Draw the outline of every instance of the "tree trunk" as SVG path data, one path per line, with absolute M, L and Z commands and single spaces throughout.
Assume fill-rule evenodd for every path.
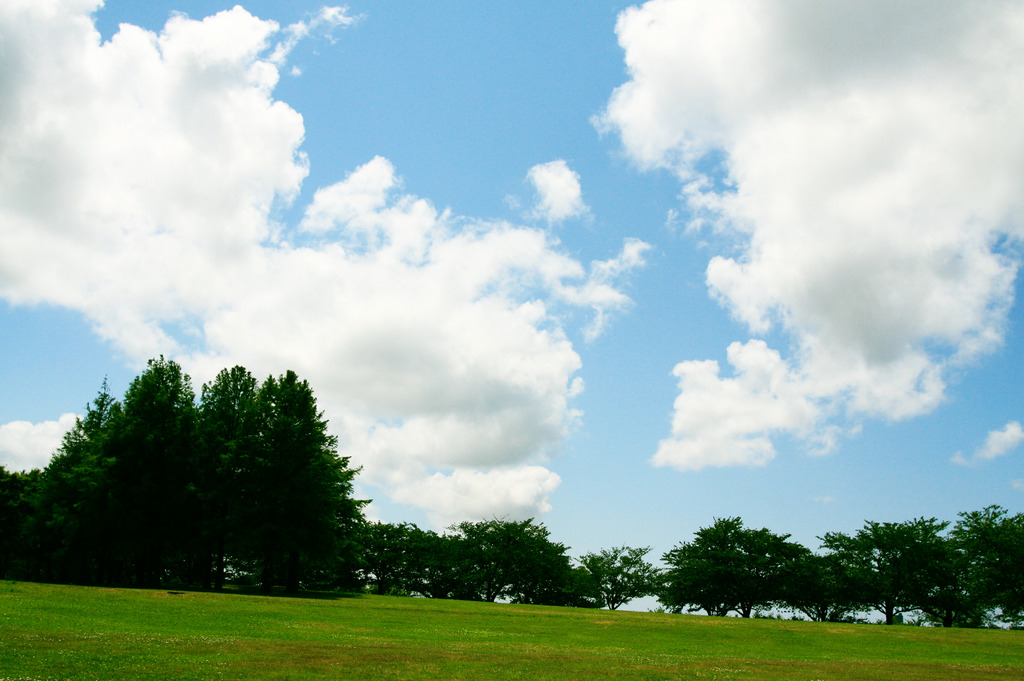
M 292 550 L 288 556 L 286 588 L 286 593 L 297 593 L 299 590 L 299 577 L 300 555 L 298 550 Z
M 225 560 L 225 543 L 222 536 L 218 543 L 216 561 L 214 587 L 217 591 L 223 590 L 226 569 Z
M 267 594 L 271 593 L 273 586 L 273 565 L 274 561 L 271 553 L 267 552 L 263 561 L 260 587 L 262 592 Z

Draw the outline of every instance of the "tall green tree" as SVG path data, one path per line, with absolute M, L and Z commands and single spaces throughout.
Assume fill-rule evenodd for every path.
M 336 569 L 354 572 L 356 567 L 357 537 L 363 503 L 352 498 L 353 480 L 357 470 L 349 467 L 349 459 L 337 455 L 337 439 L 328 433 L 326 420 L 318 409 L 312 389 L 291 370 L 278 377 L 267 377 L 258 393 L 258 425 L 260 436 L 256 454 L 238 465 L 238 492 L 242 511 L 238 519 L 245 546 L 260 563 L 260 583 L 266 591 L 276 582 L 282 582 L 288 592 L 299 590 L 302 571 L 326 564 Z
M 919 518 L 901 523 L 881 523 L 870 521 L 852 536 L 841 533 L 827 533 L 822 539 L 822 546 L 841 564 L 847 593 L 855 594 L 860 605 L 879 611 L 884 615 L 886 624 L 893 624 L 897 615 L 920 609 L 925 594 L 933 591 L 936 585 L 935 568 L 945 560 L 945 547 L 941 534 L 948 524 L 934 519 Z
M 206 587 L 222 588 L 226 578 L 228 552 L 235 548 L 231 543 L 234 538 L 245 534 L 240 526 L 246 511 L 239 504 L 243 501 L 237 493 L 240 482 L 239 471 L 244 471 L 259 454 L 260 441 L 259 382 L 246 368 L 237 366 L 220 371 L 212 382 L 202 385 L 199 419 L 198 461 L 195 468 L 200 506 L 200 531 L 203 543 L 203 580 Z
M 41 474 L 38 469 L 26 472 L 10 471 L 0 464 L 0 578 L 26 578 L 29 553 L 26 549 L 30 542 L 29 531 L 29 521 L 31 517 L 31 499 L 38 485 Z
M 784 584 L 790 580 L 803 547 L 788 540 L 790 535 L 778 535 L 766 529 L 746 529 L 739 517 L 715 519 L 714 525 L 698 530 L 693 541 L 681 544 L 664 555 L 663 560 L 669 567 L 665 574 L 665 584 L 659 600 L 672 611 L 703 609 L 709 615 L 724 616 L 734 611 L 742 617 L 750 617 L 757 608 L 770 607 L 784 598 Z
M 602 550 L 598 553 L 587 553 L 578 560 L 589 576 L 593 590 L 601 607 L 614 610 L 635 599 L 657 594 L 660 584 L 660 572 L 644 558 L 651 551 L 650 547 L 634 548 L 623 546 Z
M 114 462 L 111 443 L 122 418 L 122 406 L 111 394 L 105 380 L 96 398 L 86 406 L 85 414 L 62 439 L 61 444 L 39 477 L 31 496 L 31 511 L 25 543 L 32 556 L 28 574 L 37 579 L 89 584 L 101 584 L 123 580 L 126 567 L 117 526 L 119 520 L 111 495 L 112 482 L 111 469 Z
M 171 572 L 176 579 L 191 581 L 200 530 L 198 513 L 199 505 L 193 474 L 196 464 L 197 414 L 191 380 L 178 364 L 162 357 L 148 361 L 146 369 L 132 381 L 126 392 L 121 413 L 112 423 L 113 433 L 108 442 L 114 459 L 111 468 L 112 490 L 123 545 L 131 553 L 136 586 L 159 587 L 165 574 Z

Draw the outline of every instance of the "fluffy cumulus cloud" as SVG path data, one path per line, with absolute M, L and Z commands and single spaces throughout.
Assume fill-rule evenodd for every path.
M 536 201 L 533 211 L 533 216 L 555 223 L 571 218 L 589 215 L 589 209 L 583 201 L 581 187 L 578 173 L 570 169 L 566 161 L 560 159 L 534 166 L 528 172 L 527 179 L 534 188 L 536 195 Z
M 457 217 L 406 191 L 390 161 L 375 157 L 333 185 L 316 190 L 298 225 L 276 224 L 274 207 L 294 200 L 307 173 L 302 115 L 271 95 L 290 48 L 310 31 L 341 29 L 353 21 L 343 10 L 328 9 L 306 24 L 285 27 L 253 16 L 240 7 L 200 20 L 175 15 L 158 34 L 127 25 L 103 43 L 89 18 L 97 0 L 13 1 L 0 6 L 0 188 L 0 295 L 13 304 L 46 302 L 82 311 L 101 335 L 139 363 L 159 353 L 179 359 L 198 384 L 223 367 L 241 363 L 259 376 L 293 369 L 311 382 L 346 455 L 363 468 L 362 482 L 379 486 L 396 500 L 426 508 L 438 522 L 492 515 L 528 516 L 543 513 L 560 478 L 543 465 L 578 417 L 570 402 L 581 388 L 580 361 L 562 323 L 575 308 L 590 311 L 595 334 L 609 313 L 629 303 L 615 282 L 643 263 L 643 246 L 631 240 L 607 260 L 585 266 L 561 252 L 544 230 Z
M 684 362 L 675 369 L 682 387 L 672 434 L 660 447 L 655 462 L 687 469 L 703 466 L 765 463 L 774 453 L 771 434 L 785 432 L 821 440 L 832 439 L 837 416 L 848 421 L 870 416 L 899 419 L 928 412 L 943 400 L 947 372 L 1000 344 L 1018 265 L 1005 245 L 1021 238 L 1024 203 L 1024 55 L 1024 6 L 1019 2 L 974 3 L 954 1 L 796 3 L 771 0 L 702 2 L 652 0 L 619 16 L 617 31 L 631 79 L 615 91 L 597 124 L 620 135 L 628 153 L 643 167 L 668 169 L 679 176 L 685 215 L 692 230 L 703 230 L 725 249 L 712 257 L 705 272 L 710 293 L 757 338 L 783 332 L 793 348 L 783 357 L 757 350 L 764 370 L 736 364 L 730 348 L 733 376 L 721 375 L 716 363 Z M 700 404 L 708 418 L 701 422 L 679 411 Z
M 675 437 L 661 442 L 653 460 L 653 464 L 672 466 L 681 470 L 696 470 L 711 465 L 763 465 L 775 456 L 769 435 L 776 431 L 793 429 L 804 434 L 817 421 L 818 409 L 798 377 L 794 377 L 778 353 L 758 339 L 745 344 L 733 343 L 728 349 L 728 358 L 735 375 L 731 378 L 721 378 L 719 363 L 710 360 L 681 362 L 673 372 L 679 379 L 680 393 L 675 402 L 672 430 Z
M 1019 421 L 1014 421 L 1007 424 L 1000 430 L 990 431 L 983 445 L 969 458 L 964 457 L 962 453 L 958 453 L 952 458 L 953 462 L 962 465 L 971 465 L 993 460 L 1008 454 L 1017 449 L 1024 441 L 1024 429 Z
M 58 448 L 65 434 L 75 426 L 78 416 L 74 414 L 64 414 L 57 420 L 34 424 L 26 421 L 15 421 L 0 426 L 0 458 L 5 468 L 11 471 L 18 471 L 44 467 L 48 461 L 52 452 Z

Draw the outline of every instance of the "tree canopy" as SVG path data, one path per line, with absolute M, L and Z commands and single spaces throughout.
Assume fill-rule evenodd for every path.
M 785 584 L 792 578 L 802 547 L 788 540 L 789 535 L 778 535 L 766 529 L 747 529 L 739 517 L 715 519 L 714 525 L 698 530 L 693 541 L 681 544 L 664 555 L 663 560 L 668 566 L 661 601 L 672 610 L 703 609 L 707 614 L 723 616 L 733 611 L 742 617 L 750 617 L 756 609 L 770 607 L 783 598 Z
M 1011 514 L 1000 506 L 989 506 L 982 510 L 962 513 L 952 532 L 960 552 L 961 560 L 965 562 L 967 574 L 964 578 L 973 596 L 982 607 L 997 610 L 1002 620 L 1020 625 L 1024 619 L 1024 513 Z
M 934 579 L 934 570 L 944 561 L 944 544 L 940 534 L 948 524 L 931 519 L 921 518 L 901 523 L 880 523 L 870 521 L 853 535 L 838 533 L 826 533 L 821 544 L 840 563 L 847 593 L 861 606 L 876 609 L 884 615 L 887 624 L 892 624 L 897 615 L 920 608 Z
M 586 573 L 590 584 L 590 591 L 594 594 L 599 606 L 611 610 L 615 610 L 632 600 L 654 595 L 659 591 L 660 572 L 644 558 L 651 551 L 650 547 L 634 548 L 623 546 L 586 554 L 580 558 L 579 563 Z

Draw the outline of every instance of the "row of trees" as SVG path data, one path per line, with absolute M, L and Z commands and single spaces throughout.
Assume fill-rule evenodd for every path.
M 869 522 L 854 534 L 828 533 L 821 539 L 821 554 L 766 529 L 747 529 L 739 518 L 726 518 L 698 531 L 692 541 L 678 545 L 662 558 L 667 566 L 659 599 L 670 611 L 702 610 L 712 615 L 737 614 L 745 618 L 760 610 L 789 609 L 817 621 L 849 621 L 863 611 L 879 611 L 890 625 L 907 612 L 921 613 L 926 621 L 945 626 L 980 627 L 998 620 L 1017 625 L 1024 619 L 1024 514 L 1010 515 L 1004 508 L 992 506 L 980 511 L 961 513 L 957 524 L 922 518 L 900 523 Z
M 301 579 L 354 580 L 358 556 L 354 539 L 362 522 L 362 502 L 352 499 L 353 468 L 340 456 L 309 385 L 291 372 L 259 382 L 242 366 L 223 371 L 210 383 L 203 386 L 198 404 L 190 380 L 177 363 L 161 358 L 149 361 L 146 370 L 133 380 L 120 402 L 109 393 L 106 383 L 43 471 L 0 475 L 0 514 L 4 514 L 0 542 L 0 574 L 41 581 L 148 586 L 175 583 L 222 587 L 228 574 L 245 576 L 269 590 L 275 583 L 297 591 Z
M 821 538 L 821 552 L 815 553 L 783 533 L 745 527 L 740 518 L 722 518 L 696 532 L 692 541 L 679 544 L 661 558 L 666 568 L 658 569 L 645 559 L 650 548 L 617 547 L 571 560 L 564 545 L 552 542 L 542 524 L 496 520 L 455 525 L 442 535 L 406 524 L 367 523 L 362 536 L 362 576 L 378 593 L 419 595 L 424 597 L 493 600 L 615 609 L 636 598 L 654 595 L 669 612 L 700 611 L 717 616 L 791 612 L 815 621 L 858 621 L 867 612 L 878 611 L 889 625 L 901 620 L 904 613 L 919 613 L 921 621 L 941 626 L 977 627 L 998 623 L 1019 625 L 1024 617 L 1024 514 L 1010 515 L 1004 508 L 994 506 L 960 515 L 956 524 L 921 518 L 899 523 L 868 522 L 854 534 L 830 533 Z
M 571 560 L 564 545 L 552 542 L 542 524 L 498 520 L 454 525 L 444 535 L 422 530 L 411 524 L 368 523 L 362 536 L 362 578 L 379 593 L 480 600 L 494 600 L 615 609 L 636 598 L 654 595 L 669 612 L 703 611 L 710 615 L 750 617 L 762 613 L 788 611 L 816 621 L 856 621 L 868 611 L 878 611 L 889 625 L 901 620 L 904 613 L 920 613 L 921 621 L 943 626 L 977 627 L 998 623 L 1019 625 L 1024 617 L 1024 514 L 1010 515 L 1004 508 L 995 506 L 961 515 L 956 524 L 921 518 L 901 523 L 868 522 L 854 534 L 830 533 L 821 538 L 821 553 L 815 553 L 783 534 L 745 527 L 740 518 L 720 518 L 662 556 L 665 569 L 657 569 L 645 559 L 650 548 L 617 547 Z
M 362 536 L 362 574 L 365 582 L 378 593 L 418 595 L 423 597 L 554 605 L 616 609 L 631 600 L 656 593 L 659 572 L 643 558 L 651 549 L 622 547 L 587 554 L 577 561 L 569 557 L 567 547 L 550 539 L 548 529 L 532 520 L 518 521 L 493 519 L 488 521 L 459 523 L 440 534 L 408 524 L 367 523 Z

